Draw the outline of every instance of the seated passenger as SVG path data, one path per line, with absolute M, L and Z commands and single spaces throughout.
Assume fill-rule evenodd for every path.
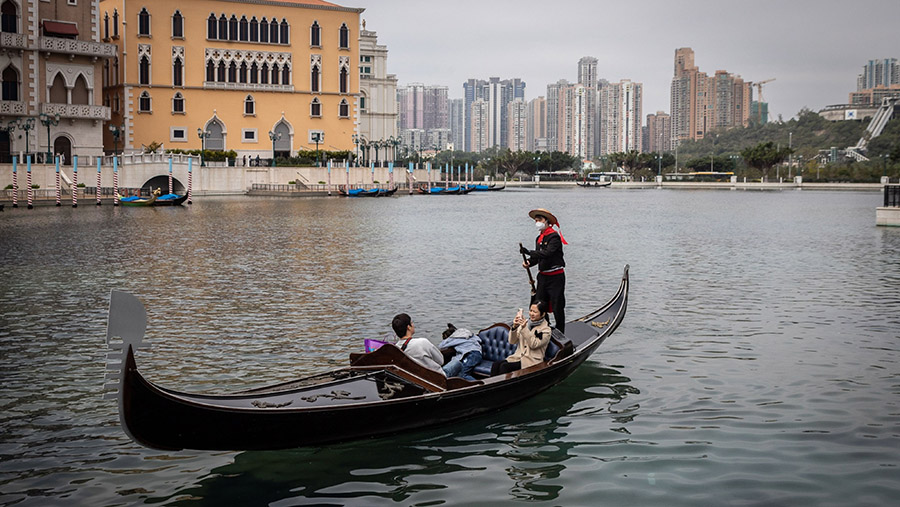
M 480 338 L 467 329 L 458 328 L 448 323 L 448 328 L 442 335 L 443 339 L 439 345 L 440 349 L 452 348 L 454 350 L 453 357 L 442 367 L 446 377 L 453 377 L 457 376 L 470 381 L 476 380 L 471 374 L 475 368 L 482 360 L 482 344 Z
M 545 352 L 549 344 L 552 332 L 547 319 L 547 303 L 540 301 L 535 301 L 529 308 L 529 318 L 527 319 L 520 313 L 515 317 L 509 333 L 509 344 L 517 344 L 517 350 L 504 360 L 495 362 L 492 367 L 491 375 L 497 375 L 530 367 L 543 361 Z
M 435 345 L 425 338 L 412 338 L 415 331 L 411 318 L 408 314 L 402 313 L 395 316 L 392 321 L 392 327 L 398 338 L 396 346 L 402 350 L 414 361 L 427 368 L 446 375 L 442 369 L 443 359 L 443 354 Z

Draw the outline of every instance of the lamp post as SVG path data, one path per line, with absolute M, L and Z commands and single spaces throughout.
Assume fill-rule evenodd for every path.
M 5 126 L 0 125 L 0 132 L 6 132 L 10 141 L 10 147 L 12 147 L 12 140 L 14 135 L 14 131 L 15 131 L 17 127 L 17 123 L 14 121 L 9 121 L 7 125 Z M 0 162 L 8 162 L 12 160 L 0 160 Z M 11 153 L 14 150 L 10 149 Z
M 109 124 L 108 128 L 112 135 L 114 139 L 114 157 L 117 157 L 118 153 L 117 152 L 118 148 L 117 147 L 120 136 L 124 133 L 124 125 L 117 125 Z
M 51 148 L 50 129 L 51 125 L 55 126 L 59 124 L 60 115 L 57 113 L 53 115 L 46 113 L 39 113 L 39 119 L 42 124 L 47 127 L 48 146 L 47 157 L 44 163 L 50 163 L 53 158 Z
M 201 128 L 197 128 L 197 134 L 201 141 L 201 149 L 200 158 L 201 166 L 205 165 L 203 158 L 203 153 L 205 150 L 205 139 L 210 137 L 211 132 L 205 131 Z
M 789 132 L 789 152 L 788 177 L 790 180 L 791 176 L 792 160 L 793 160 L 792 153 L 792 132 Z
M 269 131 L 268 136 L 272 143 L 272 159 L 271 166 L 274 167 L 275 165 L 275 161 L 276 157 L 275 152 L 275 141 L 280 139 L 282 136 L 282 132 L 277 132 Z
M 320 167 L 319 154 L 319 143 L 323 141 L 323 134 L 320 132 L 312 132 L 311 136 L 316 145 L 316 167 Z
M 360 140 L 360 136 L 356 134 L 352 134 L 351 138 L 355 146 L 355 159 L 356 165 L 358 168 L 359 164 L 359 149 L 358 151 Z
M 392 157 L 394 162 L 396 163 L 397 162 L 397 158 L 398 148 L 402 141 L 399 136 L 395 137 L 390 137 L 393 148 L 392 149 Z
M 29 132 L 34 128 L 35 124 L 34 118 L 27 117 L 29 118 L 19 118 L 16 123 L 19 129 L 25 131 L 26 137 L 25 154 L 26 158 L 29 154 L 30 141 L 29 140 Z
M 661 176 L 661 165 L 662 155 L 661 153 L 657 153 L 656 157 L 658 161 L 658 177 Z
M 382 142 L 380 141 L 373 141 L 372 144 L 375 150 L 375 166 L 379 166 L 379 150 L 382 146 Z

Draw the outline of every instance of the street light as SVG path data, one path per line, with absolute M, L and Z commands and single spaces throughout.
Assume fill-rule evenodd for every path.
M 27 117 L 29 118 L 19 118 L 16 123 L 18 128 L 25 131 L 26 137 L 25 156 L 27 157 L 29 153 L 29 132 L 35 127 L 35 122 L 34 118 Z
M 375 150 L 375 166 L 381 167 L 379 165 L 379 149 L 383 146 L 383 142 L 379 140 L 380 141 L 375 141 L 371 143 Z
M 272 143 L 272 159 L 271 166 L 274 167 L 275 165 L 275 157 L 276 159 L 275 150 L 275 141 L 280 139 L 282 136 L 282 132 L 277 132 L 269 131 L 268 136 Z
M 205 131 L 201 128 L 197 128 L 197 134 L 201 141 L 201 147 L 200 158 L 201 166 L 204 166 L 203 153 L 205 150 L 205 139 L 211 137 L 211 132 Z
M 356 166 L 359 167 L 359 146 L 361 138 L 361 136 L 357 134 L 352 134 L 351 138 L 355 146 L 355 158 Z
M 311 135 L 312 140 L 316 143 L 316 167 L 320 167 L 319 156 L 319 143 L 324 141 L 323 137 L 324 137 L 322 132 L 313 132 Z
M 109 124 L 108 129 L 112 133 L 114 140 L 114 157 L 117 157 L 117 145 L 120 137 L 124 132 L 124 125 L 117 125 Z
M 51 148 L 50 129 L 51 125 L 55 126 L 59 124 L 60 115 L 57 113 L 53 115 L 46 113 L 40 113 L 39 116 L 40 121 L 43 125 L 47 127 L 48 147 L 47 157 L 45 163 L 49 163 L 53 160 Z

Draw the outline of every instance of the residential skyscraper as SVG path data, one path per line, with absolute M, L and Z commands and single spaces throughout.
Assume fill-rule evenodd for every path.
M 600 155 L 604 155 L 617 152 L 642 151 L 642 84 L 625 79 L 617 83 L 610 83 L 602 87 L 600 94 Z
M 426 86 L 424 92 L 424 112 L 423 117 L 424 125 L 424 129 L 428 130 L 435 129 L 450 129 L 448 86 L 431 85 L 431 86 Z
M 471 151 L 477 153 L 483 151 L 489 147 L 489 105 L 486 100 L 479 98 L 474 101 L 471 106 L 469 118 L 470 132 L 469 146 Z
M 547 145 L 549 150 L 554 151 L 562 150 L 560 142 L 560 117 L 561 113 L 560 104 L 560 91 L 571 84 L 566 80 L 562 79 L 555 83 L 547 85 L 546 107 L 547 115 Z
M 508 128 L 508 136 L 506 146 L 513 151 L 525 151 L 527 138 L 527 114 L 528 110 L 527 103 L 521 98 L 516 98 L 508 104 L 507 108 Z
M 474 114 L 471 110 L 473 102 L 480 99 L 488 104 L 488 136 L 487 147 L 495 146 L 506 147 L 508 138 L 507 113 L 507 104 L 518 97 L 524 100 L 525 84 L 521 79 L 517 78 L 502 80 L 498 77 L 493 77 L 488 80 L 469 79 L 463 85 L 464 89 L 465 113 L 467 117 L 466 129 L 468 142 L 475 138 L 471 131 Z M 469 151 L 476 151 L 472 145 L 468 144 L 466 148 Z
M 545 150 L 547 145 L 547 116 L 546 101 L 544 97 L 540 96 L 528 102 L 526 121 L 526 151 L 538 151 L 538 146 L 541 146 L 540 150 Z
M 664 153 L 672 150 L 671 143 L 671 116 L 662 111 L 657 111 L 656 114 L 647 114 L 647 135 L 645 141 L 648 152 Z
M 597 116 L 598 86 L 597 68 L 598 62 L 597 58 L 587 56 L 580 59 L 578 63 L 578 83 L 586 87 L 585 96 L 586 132 L 585 133 L 587 141 L 585 158 L 591 159 L 596 154 L 596 142 L 598 138 L 596 131 Z
M 466 145 L 465 136 L 466 124 L 465 103 L 465 99 L 461 98 L 459 99 L 449 99 L 449 105 L 450 121 L 451 139 L 454 146 L 454 150 L 464 150 Z
M 412 129 L 425 129 L 425 86 L 421 83 L 411 83 L 397 90 L 398 97 L 399 127 L 400 131 Z
M 699 71 L 698 67 L 694 65 L 694 54 L 691 48 L 680 48 L 675 51 L 674 75 L 671 85 L 671 114 L 673 143 L 688 139 L 695 140 L 701 139 L 711 130 L 717 128 L 730 128 L 749 125 L 752 92 L 750 83 L 743 81 L 739 75 L 731 74 L 723 70 L 718 71 L 711 77 Z
M 877 86 L 889 87 L 892 85 L 900 85 L 900 65 L 895 57 L 876 60 L 870 60 L 867 64 L 863 66 L 863 72 L 858 76 L 857 83 L 857 91 L 861 91 L 871 89 Z

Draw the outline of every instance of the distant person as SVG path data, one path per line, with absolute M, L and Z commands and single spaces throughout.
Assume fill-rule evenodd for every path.
M 544 356 L 550 341 L 552 331 L 547 320 L 547 304 L 542 301 L 536 301 L 530 305 L 527 319 L 519 312 L 514 319 L 508 338 L 510 344 L 516 344 L 517 348 L 515 352 L 504 360 L 495 362 L 492 366 L 491 376 L 498 375 L 529 367 L 544 361 Z
M 533 265 L 538 265 L 537 286 L 533 300 L 540 300 L 548 303 L 548 308 L 554 315 L 555 327 L 563 333 L 565 329 L 565 265 L 563 253 L 563 245 L 567 243 L 560 233 L 552 227 L 560 225 L 557 218 L 546 209 L 539 208 L 529 212 L 529 216 L 534 220 L 539 234 L 535 241 L 535 250 L 529 250 L 523 246 L 519 252 L 529 257 L 523 264 L 526 269 Z
M 438 346 L 440 350 L 453 349 L 453 356 L 442 368 L 447 377 L 459 377 L 471 381 L 477 380 L 471 375 L 475 368 L 482 360 L 482 344 L 480 338 L 467 329 L 457 328 L 450 323 L 442 335 L 443 340 Z
M 415 331 L 415 327 L 409 315 L 404 312 L 395 316 L 392 321 L 392 327 L 398 338 L 396 345 L 399 348 L 408 356 L 416 362 L 425 367 L 440 373 L 446 376 L 442 368 L 443 362 L 443 355 L 439 349 L 431 342 L 424 338 L 413 338 Z

